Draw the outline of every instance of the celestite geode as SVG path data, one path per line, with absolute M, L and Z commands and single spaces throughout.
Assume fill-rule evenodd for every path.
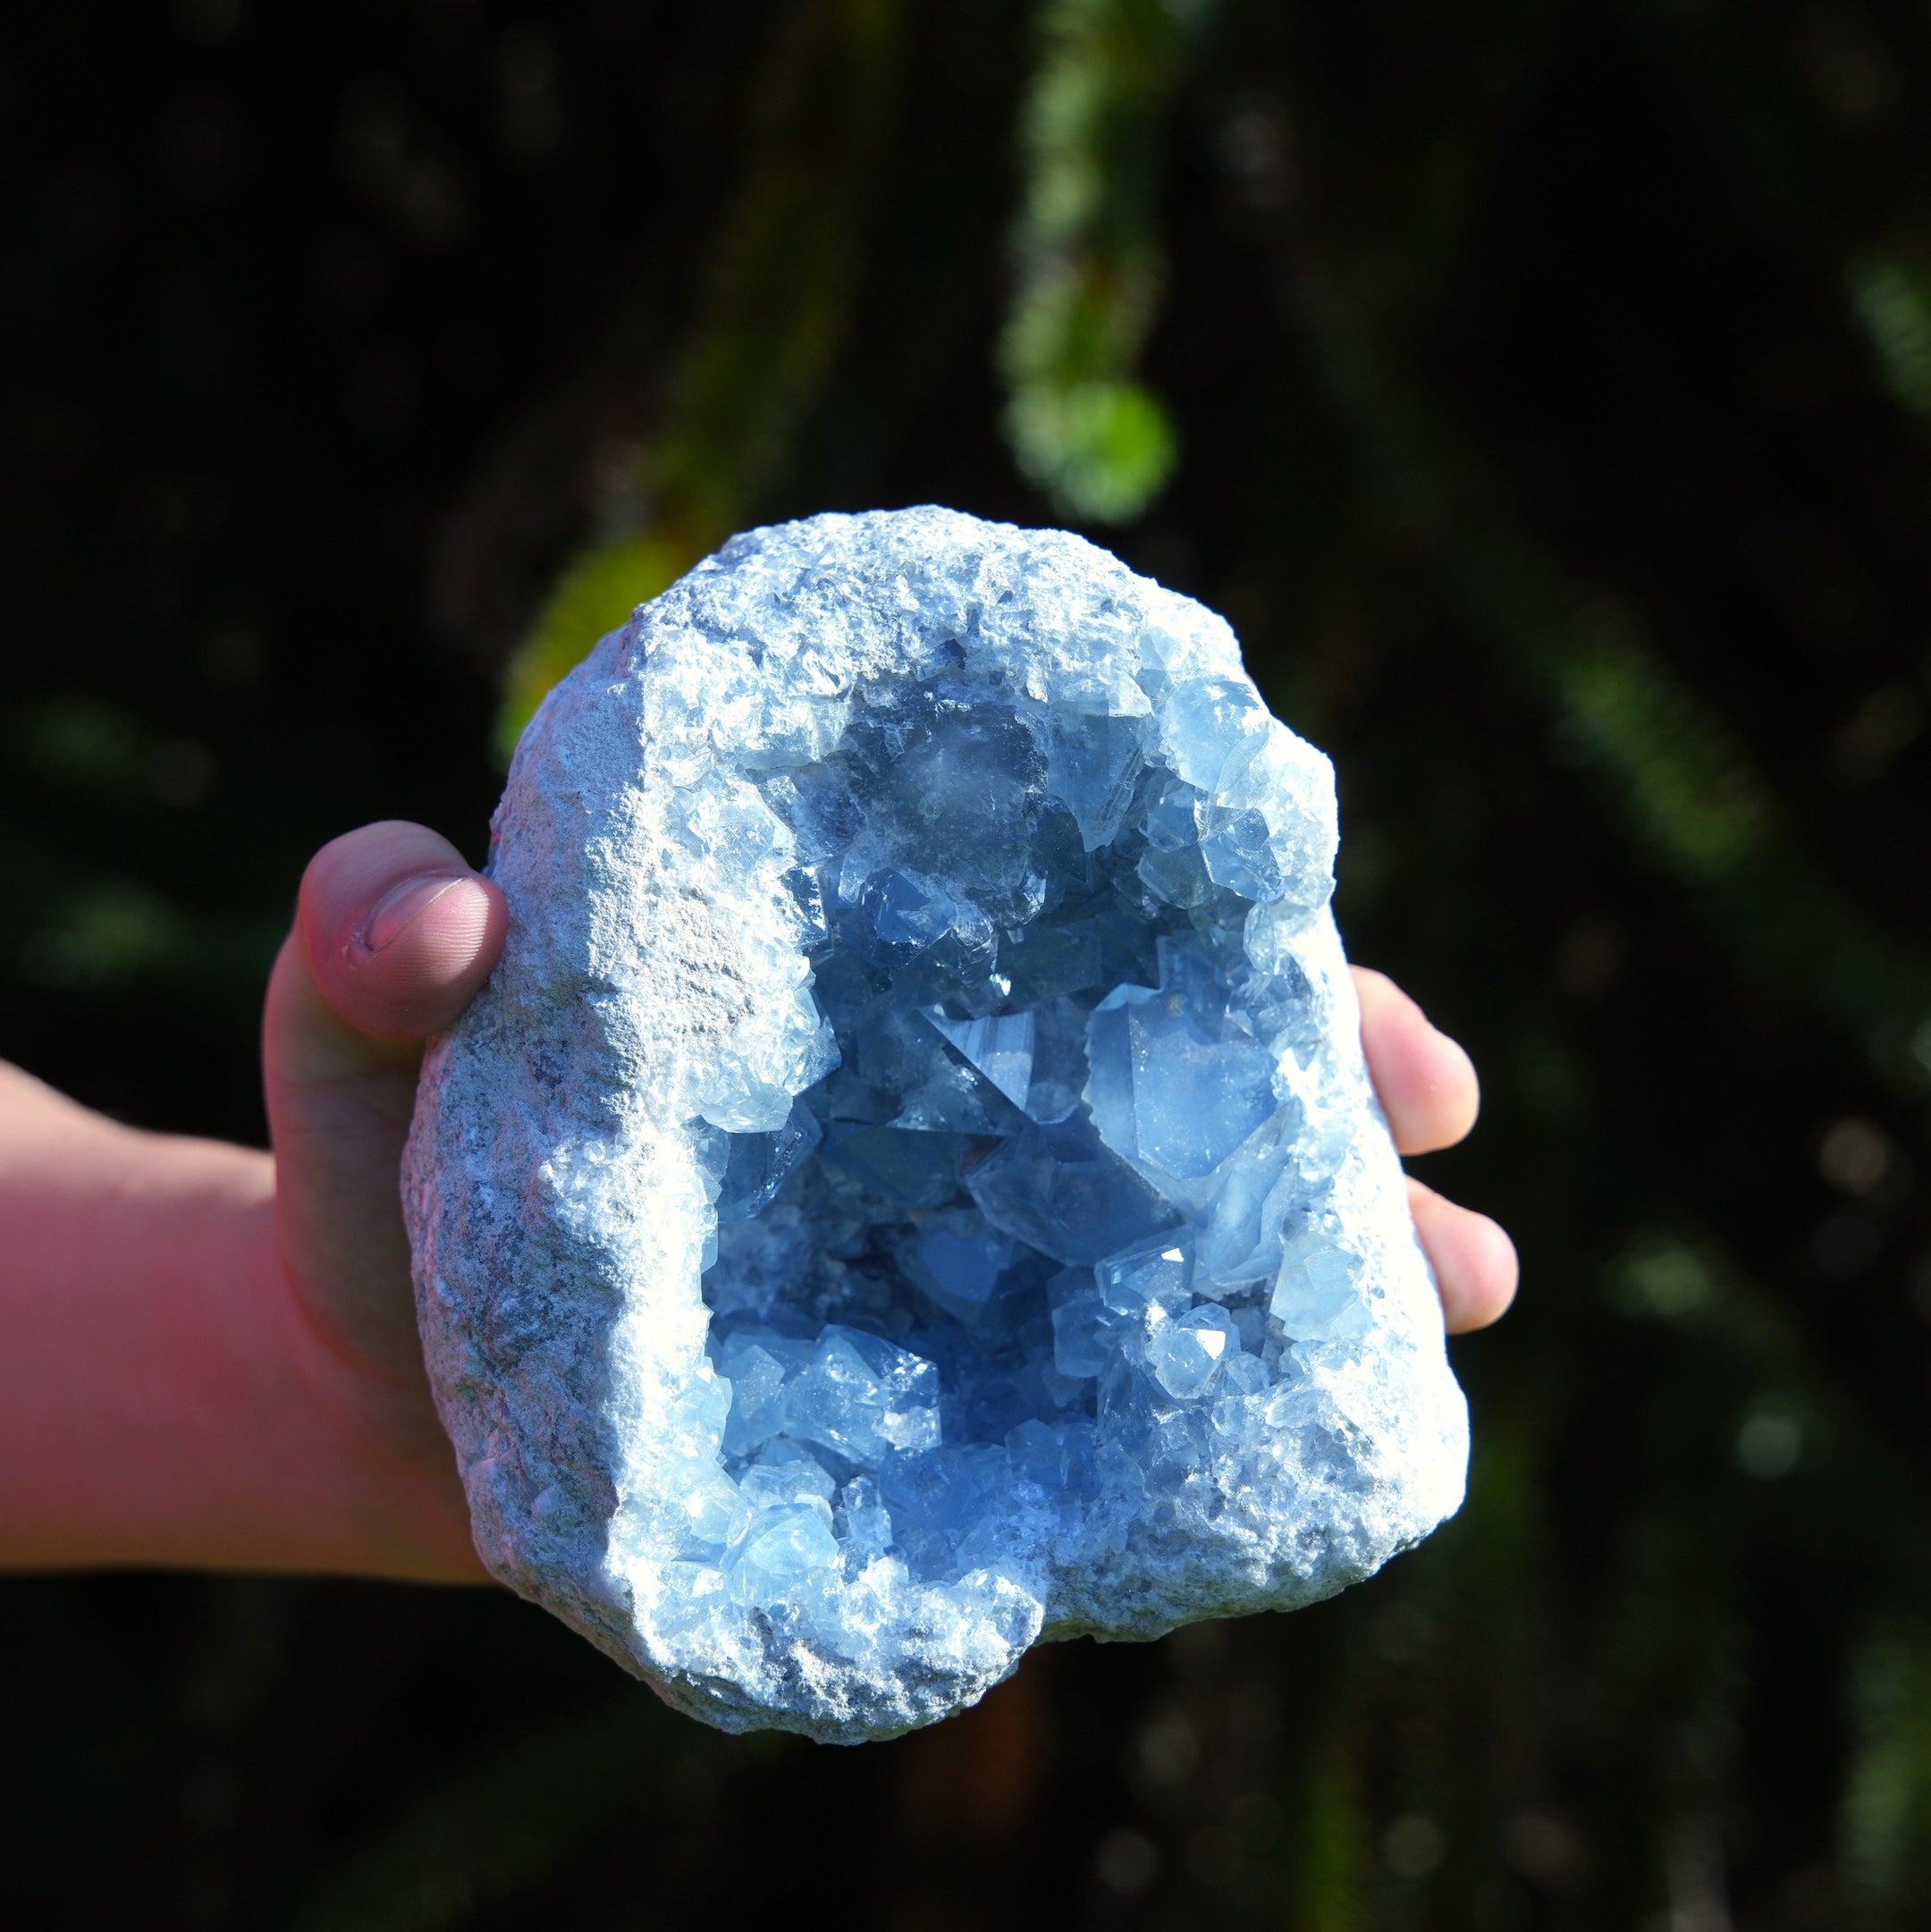
M 521 740 L 495 823 L 492 863 L 512 920 L 499 970 L 426 1065 L 404 1180 L 426 1355 L 488 1565 L 693 1714 L 731 1730 L 771 1725 L 840 1742 L 890 1735 L 970 1704 L 1043 1638 L 1149 1638 L 1188 1620 L 1307 1604 L 1369 1574 L 1458 1506 L 1466 1463 L 1466 1410 L 1446 1365 L 1439 1311 L 1361 1055 L 1357 1011 L 1328 907 L 1337 832 L 1330 765 L 1263 709 L 1225 622 L 1079 539 L 929 510 L 821 518 L 738 536 L 611 636 L 550 696 Z

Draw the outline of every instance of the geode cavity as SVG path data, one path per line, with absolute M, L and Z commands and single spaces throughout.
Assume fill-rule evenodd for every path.
M 850 1741 L 896 1734 L 971 1703 L 1042 1638 L 1148 1638 L 1191 1619 L 1307 1604 L 1368 1574 L 1457 1506 L 1467 1429 L 1395 1155 L 1363 1069 L 1355 1004 L 1328 908 L 1337 834 L 1330 766 L 1259 702 L 1226 623 L 1075 537 L 922 510 L 814 519 L 742 536 L 634 617 L 552 693 L 522 738 L 495 822 L 491 868 L 510 907 L 510 941 L 489 986 L 426 1061 L 404 1179 L 426 1356 L 488 1565 L 701 1718 Z

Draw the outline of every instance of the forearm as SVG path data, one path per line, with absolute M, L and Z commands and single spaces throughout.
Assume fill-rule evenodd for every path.
M 422 1577 L 476 1575 L 452 1460 L 419 1393 L 384 1388 L 333 1352 L 303 1319 L 277 1258 L 273 1161 L 266 1155 L 219 1143 L 137 1133 L 90 1114 L 15 1070 L 0 1066 L 0 1566 L 145 1565 L 319 1570 Z

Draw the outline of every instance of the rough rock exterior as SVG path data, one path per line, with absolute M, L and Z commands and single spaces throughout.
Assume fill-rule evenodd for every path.
M 426 1065 L 404 1179 L 425 1353 L 488 1565 L 696 1716 L 730 1729 L 772 1725 L 844 1742 L 892 1734 L 970 1704 L 1042 1638 L 1149 1638 L 1188 1620 L 1307 1604 L 1369 1574 L 1458 1506 L 1467 1426 L 1389 1139 L 1369 1086 L 1330 899 L 1337 827 L 1328 763 L 1264 712 L 1225 622 L 1075 537 L 923 510 L 822 518 L 739 536 L 611 637 L 550 697 L 522 738 L 495 823 L 492 863 L 512 919 L 498 972 Z

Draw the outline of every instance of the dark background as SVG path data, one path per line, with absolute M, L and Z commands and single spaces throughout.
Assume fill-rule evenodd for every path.
M 1525 1295 L 1502 1329 L 1454 1345 L 1476 1421 L 1470 1503 L 1425 1548 L 1329 1606 L 1128 1648 L 1045 1651 L 971 1715 L 906 1742 L 847 1753 L 687 1725 L 538 1611 L 496 1595 L 347 1583 L 143 1576 L 17 1580 L 0 1586 L 0 1919 L 16 1927 L 620 1928 L 831 1919 L 863 1927 L 1777 1928 L 1931 1925 L 1931 1234 L 1919 1174 L 1931 1161 L 1931 15 L 1875 0 L 1218 0 L 1175 43 L 1146 180 L 1167 279 L 1141 373 L 1171 413 L 1179 468 L 1149 511 L 1099 540 L 1231 616 L 1275 708 L 1336 756 L 1344 806 L 1339 915 L 1353 955 L 1396 973 L 1477 1055 L 1488 1106 L 1473 1144 L 1423 1169 L 1516 1231 Z M 264 974 L 310 849 L 371 817 L 422 817 L 481 854 L 502 668 L 568 559 L 622 516 L 627 462 L 676 411 L 707 345 L 755 365 L 716 246 L 771 155 L 772 89 L 831 153 L 847 112 L 784 63 L 847 14 L 882 34 L 873 146 L 826 165 L 850 249 L 815 359 L 778 403 L 740 519 L 933 500 L 1026 521 L 1063 520 L 1007 450 L 997 357 L 1029 165 L 1017 133 L 1043 43 L 1020 0 L 112 4 L 0 9 L 0 1053 L 131 1121 L 258 1140 L 254 1027 Z M 1058 17 L 1143 14 L 1155 0 L 1067 0 Z

